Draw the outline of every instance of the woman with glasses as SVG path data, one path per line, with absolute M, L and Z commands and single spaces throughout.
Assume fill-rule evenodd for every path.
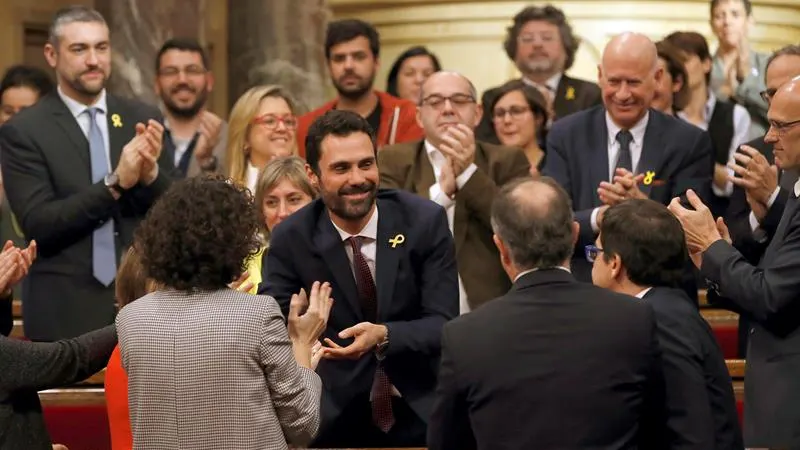
M 489 107 L 492 119 L 492 126 L 501 144 L 521 148 L 530 162 L 532 175 L 537 175 L 544 163 L 545 151 L 540 143 L 544 140 L 544 126 L 548 120 L 547 104 L 542 94 L 535 88 L 519 80 L 512 80 L 498 88 L 497 95 Z
M 297 122 L 294 103 L 290 96 L 282 87 L 274 85 L 254 87 L 245 92 L 234 105 L 230 114 L 227 153 L 227 175 L 236 182 L 247 187 L 254 193 L 259 172 L 271 159 L 296 154 L 296 136 Z

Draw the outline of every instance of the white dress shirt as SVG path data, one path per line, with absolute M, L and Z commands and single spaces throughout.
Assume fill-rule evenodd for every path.
M 613 180 L 614 175 L 620 150 L 620 145 L 616 138 L 617 134 L 623 129 L 614 123 L 609 113 L 607 111 L 605 115 L 606 121 L 608 137 L 607 147 L 609 183 Z M 643 146 L 646 128 L 649 120 L 649 110 L 645 116 L 636 123 L 629 131 L 632 135 L 633 139 L 629 146 L 631 157 L 632 168 L 635 174 L 643 150 Z M 594 232 L 598 232 L 597 217 L 600 207 L 592 211 L 590 219 L 591 226 Z
M 651 287 L 649 287 L 645 289 L 636 294 L 635 297 L 640 298 L 638 299 L 643 299 L 646 294 L 653 288 Z
M 105 88 L 100 94 L 97 100 L 91 107 L 96 107 L 98 110 L 95 117 L 97 124 L 104 141 L 108 171 L 110 174 L 112 172 L 110 152 L 110 142 L 107 117 L 107 100 Z M 57 92 L 59 96 L 73 116 L 76 120 L 84 135 L 88 138 L 90 127 L 90 117 L 87 111 L 89 107 L 67 96 L 59 86 Z
M 538 88 L 544 88 L 550 92 L 551 96 L 554 97 L 561 79 L 564 74 L 560 72 L 546 80 L 544 84 L 538 83 L 523 76 L 522 79 L 523 82 L 531 86 Z
M 529 269 L 519 273 L 515 278 L 514 277 L 513 283 L 515 283 L 522 277 L 530 273 L 540 270 L 545 270 L 541 268 L 532 268 L 534 269 Z M 558 269 L 571 273 L 571 271 L 569 268 L 562 266 L 554 266 L 553 269 Z
M 430 187 L 429 194 L 430 199 L 443 207 L 446 211 L 449 228 L 452 235 L 454 232 L 454 213 L 456 204 L 455 200 L 450 198 L 443 192 L 439 183 L 442 168 L 446 162 L 446 157 L 427 140 L 425 140 L 424 144 L 428 158 L 433 168 L 436 182 Z M 456 185 L 459 190 L 466 184 L 478 168 L 473 162 L 456 178 Z M 470 310 L 462 280 L 459 273 L 458 277 L 460 314 L 468 313 Z
M 734 162 L 734 155 L 739 146 L 749 141 L 751 122 L 750 114 L 742 105 L 734 104 L 733 116 L 734 134 L 732 138 L 728 153 L 728 162 Z M 713 114 L 717 102 L 717 98 L 713 92 L 709 91 L 708 99 L 704 107 L 702 122 L 699 124 L 695 124 L 689 121 L 685 112 L 681 111 L 677 113 L 678 117 L 708 132 L 709 122 Z M 733 183 L 729 180 L 723 189 L 712 183 L 712 189 L 715 195 L 722 197 L 730 197 L 733 191 Z M 730 177 L 734 175 L 733 169 L 727 168 Z

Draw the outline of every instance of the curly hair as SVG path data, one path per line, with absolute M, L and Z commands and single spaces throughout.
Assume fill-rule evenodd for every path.
M 191 178 L 174 182 L 152 207 L 136 231 L 135 246 L 147 274 L 158 284 L 181 291 L 221 289 L 241 275 L 247 260 L 260 250 L 260 241 L 258 237 L 259 225 L 253 199 L 247 188 L 239 185 L 220 175 Z
M 552 24 L 559 28 L 559 32 L 566 55 L 564 71 L 570 70 L 575 60 L 575 56 L 580 45 L 581 41 L 573 32 L 572 28 L 562 10 L 549 4 L 545 6 L 529 6 L 520 11 L 513 19 L 513 25 L 507 28 L 507 34 L 504 43 L 504 48 L 509 59 L 515 61 L 518 44 L 517 40 L 522 28 L 528 23 L 534 21 L 544 21 Z

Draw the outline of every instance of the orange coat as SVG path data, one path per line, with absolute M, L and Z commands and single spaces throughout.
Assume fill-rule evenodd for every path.
M 380 126 L 377 132 L 377 145 L 379 149 L 385 145 L 412 141 L 423 139 L 424 135 L 423 131 L 418 125 L 416 119 L 416 105 L 411 101 L 398 98 L 380 91 L 374 91 L 378 96 L 379 104 L 382 109 Z M 308 131 L 314 120 L 335 107 L 338 100 L 334 99 L 317 109 L 299 117 L 297 132 L 298 155 L 305 158 L 305 142 Z M 398 118 L 393 140 L 391 136 L 396 109 Z
M 129 417 L 128 396 L 128 377 L 122 366 L 119 346 L 117 345 L 110 358 L 106 369 L 105 380 L 105 393 L 112 445 L 112 450 L 132 450 L 132 434 Z

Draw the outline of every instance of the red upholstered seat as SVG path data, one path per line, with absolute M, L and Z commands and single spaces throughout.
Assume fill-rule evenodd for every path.
M 725 359 L 734 359 L 738 358 L 738 323 L 712 323 L 712 328 L 716 338 L 722 350 Z
M 40 392 L 45 421 L 53 443 L 65 444 L 70 450 L 111 450 L 110 434 L 103 390 L 102 388 L 78 387 L 77 388 L 57 389 Z

